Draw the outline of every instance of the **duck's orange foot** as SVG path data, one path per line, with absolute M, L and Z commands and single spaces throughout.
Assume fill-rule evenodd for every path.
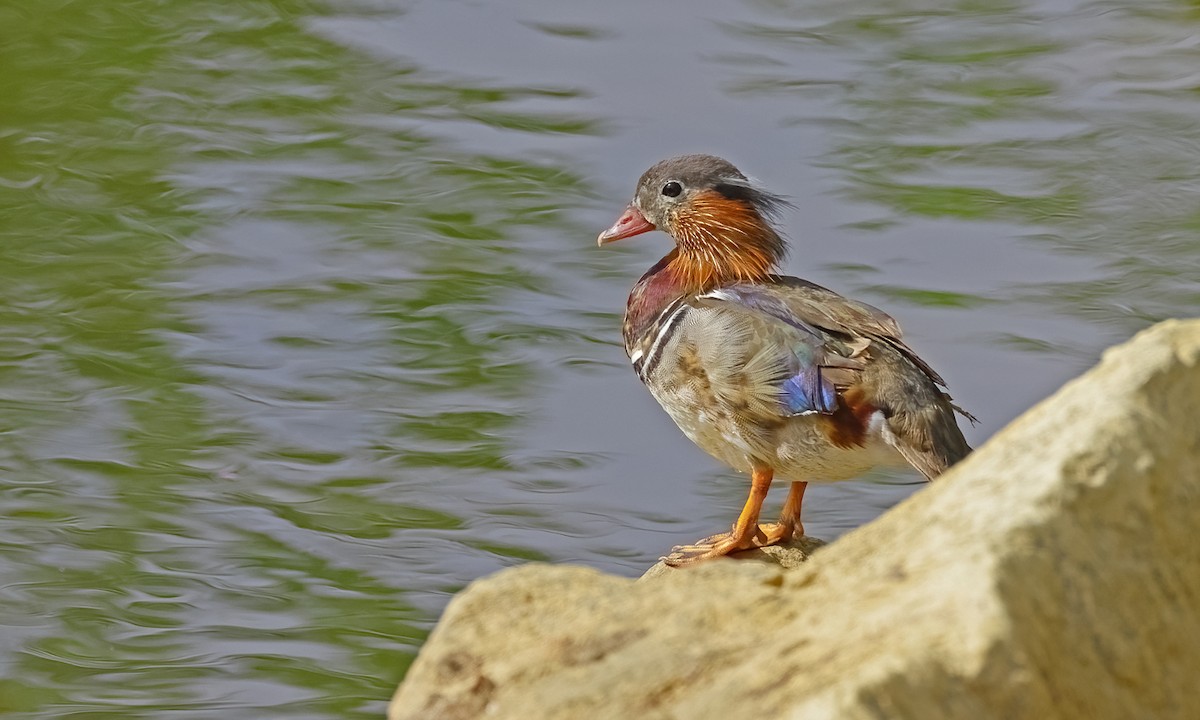
M 769 546 L 792 539 L 797 528 L 793 524 L 771 523 L 757 526 L 755 531 L 740 538 L 735 532 L 721 533 L 704 538 L 693 544 L 676 546 L 672 549 L 671 553 L 660 559 L 666 564 L 673 567 L 680 567 L 746 550 Z

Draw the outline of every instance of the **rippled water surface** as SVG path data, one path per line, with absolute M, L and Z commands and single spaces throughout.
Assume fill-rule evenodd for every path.
M 1200 295 L 1200 6 L 1194 2 L 912 2 L 864 0 L 639 3 L 139 0 L 10 0 L 0 7 L 0 489 L 0 714 L 7 718 L 375 718 L 450 595 L 475 577 L 528 560 L 574 562 L 633 576 L 673 544 L 723 528 L 741 506 L 746 484 L 691 447 L 636 381 L 617 342 L 627 288 L 668 246 L 660 234 L 598 251 L 593 238 L 617 216 L 644 167 L 676 152 L 717 152 L 793 198 L 791 271 L 889 309 L 982 423 L 968 432 L 976 444 L 1095 361 L 1101 349 L 1164 317 L 1196 315 Z M 809 491 L 805 521 L 810 534 L 831 539 L 883 512 L 919 486 L 898 472 Z

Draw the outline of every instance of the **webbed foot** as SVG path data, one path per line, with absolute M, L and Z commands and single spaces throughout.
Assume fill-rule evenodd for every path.
M 736 525 L 733 531 L 710 536 L 688 545 L 675 546 L 669 554 L 661 559 L 666 564 L 673 567 L 680 567 L 746 550 L 765 547 L 789 540 L 795 535 L 796 526 L 792 524 L 778 523 L 756 525 L 752 532 L 747 532 L 744 537 L 738 537 Z

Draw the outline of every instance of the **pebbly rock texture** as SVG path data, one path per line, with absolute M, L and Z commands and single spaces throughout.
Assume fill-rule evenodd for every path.
M 1200 709 L 1200 542 L 1200 321 L 1168 321 L 1105 354 L 1100 365 L 1018 419 L 942 478 L 874 522 L 838 540 L 795 569 L 722 559 L 639 583 L 576 567 L 526 565 L 477 581 L 454 599 L 392 701 L 391 720 L 491 718 L 690 719 L 749 717 L 824 719 L 1195 718 Z

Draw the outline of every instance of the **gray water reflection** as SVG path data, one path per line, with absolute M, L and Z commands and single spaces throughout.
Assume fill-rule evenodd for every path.
M 1181 2 L 1117 3 L 693 2 L 595 4 L 322 2 L 54 4 L 23 0 L 0 9 L 5 68 L 0 80 L 0 504 L 0 711 L 17 718 L 375 717 L 449 595 L 477 576 L 527 560 L 571 561 L 632 575 L 672 544 L 721 527 L 743 499 L 744 486 L 684 440 L 628 371 L 616 340 L 627 287 L 666 247 L 661 237 L 598 252 L 591 240 L 622 206 L 639 172 L 656 159 L 686 150 L 720 152 L 794 199 L 792 271 L 889 308 L 982 424 L 970 432 L 977 443 L 1093 361 L 1101 349 L 1159 318 L 1194 314 L 1200 302 L 1197 197 L 1200 150 L 1196 5 Z M 862 524 L 915 490 L 911 475 L 887 474 L 810 491 L 806 528 L 827 539 Z

